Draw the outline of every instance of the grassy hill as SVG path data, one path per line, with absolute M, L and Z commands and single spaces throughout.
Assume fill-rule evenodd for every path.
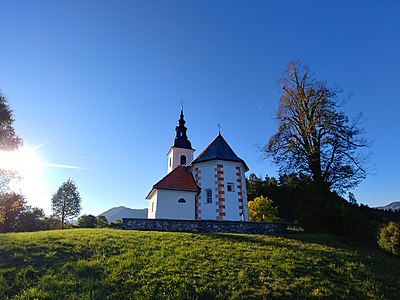
M 75 229 L 71 230 L 28 233 L 0 234 L 0 299 L 220 299 L 301 298 L 384 299 L 400 299 L 400 260 L 377 252 L 357 249 L 334 240 L 331 236 L 302 234 L 277 237 L 257 235 L 172 233 L 127 231 L 107 229 Z

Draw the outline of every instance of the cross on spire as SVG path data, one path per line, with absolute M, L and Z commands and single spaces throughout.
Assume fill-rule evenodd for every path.
M 180 107 L 182 111 L 184 106 L 184 101 L 180 101 L 181 106 Z
M 221 124 L 219 122 L 217 125 L 219 132 L 220 135 L 221 128 Z

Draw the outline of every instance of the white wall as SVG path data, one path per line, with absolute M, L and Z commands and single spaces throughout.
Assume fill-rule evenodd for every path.
M 170 219 L 195 220 L 195 198 L 196 192 L 170 190 L 158 189 L 156 195 L 155 193 L 154 198 L 158 198 L 155 201 L 155 210 L 153 218 L 160 219 Z M 186 203 L 178 203 L 178 199 L 183 198 L 186 200 Z M 150 217 L 151 205 L 150 203 L 149 212 L 149 219 Z M 152 198 L 149 202 L 153 201 L 153 196 Z
M 148 210 L 148 219 L 155 219 L 155 213 L 157 205 L 157 190 L 154 190 L 152 195 L 150 196 Z
M 194 176 L 195 174 L 194 170 L 197 166 L 201 172 L 200 179 L 201 195 L 201 214 L 199 214 L 199 218 L 206 220 L 215 220 L 218 214 L 217 209 L 216 187 L 217 187 L 215 175 L 215 169 L 218 164 L 223 165 L 223 179 L 224 189 L 225 207 L 224 211 L 226 215 L 222 218 L 225 220 L 239 221 L 243 219 L 239 214 L 243 211 L 239 209 L 238 192 L 238 187 L 236 167 L 240 166 L 242 192 L 244 212 L 244 219 L 248 222 L 247 194 L 245 180 L 245 171 L 242 164 L 238 162 L 216 160 L 212 161 L 202 162 L 191 167 Z M 212 203 L 206 203 L 206 189 L 212 189 L 213 199 Z M 227 183 L 234 183 L 234 191 L 228 192 L 227 187 Z

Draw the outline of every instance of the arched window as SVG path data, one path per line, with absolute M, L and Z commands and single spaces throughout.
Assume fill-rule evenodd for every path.
M 178 198 L 178 203 L 182 203 L 182 204 L 186 203 L 186 200 L 184 198 L 180 198 L 179 200 Z
M 181 155 L 180 158 L 180 165 L 186 165 L 186 156 L 185 155 Z

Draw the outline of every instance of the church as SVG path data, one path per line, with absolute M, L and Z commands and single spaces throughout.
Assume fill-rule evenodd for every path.
M 148 214 L 149 219 L 203 220 L 234 221 L 248 221 L 248 213 L 245 174 L 248 168 L 245 162 L 237 156 L 219 132 L 212 142 L 194 159 L 194 150 L 188 138 L 184 119 L 183 108 L 181 108 L 180 117 L 176 129 L 176 136 L 168 153 L 168 174 L 154 185 L 146 197 L 149 201 Z

